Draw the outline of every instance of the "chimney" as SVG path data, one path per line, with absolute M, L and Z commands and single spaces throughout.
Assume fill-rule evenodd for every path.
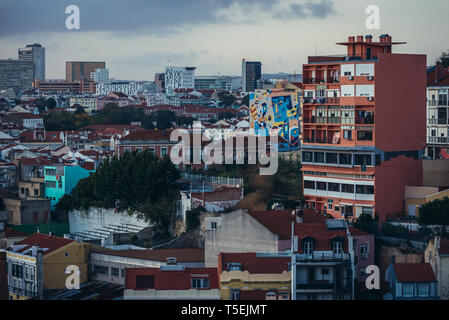
M 355 37 L 353 36 L 349 36 L 348 38 L 348 42 L 355 42 Z
M 366 42 L 367 43 L 372 43 L 372 40 L 373 36 L 371 35 L 367 35 L 365 36 Z
M 357 42 L 363 42 L 363 36 L 361 35 L 359 36 L 357 36 Z

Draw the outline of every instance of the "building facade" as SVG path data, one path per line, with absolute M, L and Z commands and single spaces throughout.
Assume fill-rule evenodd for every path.
M 0 90 L 13 89 L 16 93 L 22 90 L 28 89 L 32 88 L 33 81 L 34 67 L 33 62 L 29 61 L 25 61 L 10 59 L 0 59 Z
M 382 224 L 389 217 L 402 215 L 404 187 L 423 185 L 422 160 L 425 147 L 425 123 L 426 55 L 392 54 L 392 46 L 396 44 L 389 35 L 381 35 L 379 42 L 372 42 L 372 36 L 349 37 L 348 42 L 338 43 L 347 47 L 347 55 L 343 56 L 309 57 L 309 63 L 303 66 L 304 84 L 302 165 L 304 195 L 307 206 L 321 212 L 330 214 L 336 218 L 343 217 L 355 219 L 363 213 L 378 217 Z
M 18 59 L 21 61 L 29 61 L 33 62 L 34 69 L 33 70 L 33 80 L 38 79 L 45 82 L 45 47 L 39 44 L 32 44 L 22 48 L 18 49 Z
M 97 69 L 105 69 L 106 67 L 105 62 L 90 62 L 84 61 L 86 62 L 76 61 L 70 61 L 66 63 L 66 82 L 74 82 L 84 80 L 91 80 L 91 74 Z
M 427 144 L 426 155 L 431 159 L 449 159 L 449 101 L 448 97 L 449 93 L 449 81 L 446 80 L 447 84 L 438 84 L 427 87 Z
M 167 92 L 172 92 L 176 89 L 193 89 L 195 86 L 195 71 L 196 67 L 186 67 L 166 66 L 165 71 L 165 87 Z
M 249 92 L 254 91 L 257 87 L 257 83 L 262 77 L 262 63 L 260 62 L 250 61 L 246 61 L 244 58 L 242 61 L 242 91 L 245 92 Z

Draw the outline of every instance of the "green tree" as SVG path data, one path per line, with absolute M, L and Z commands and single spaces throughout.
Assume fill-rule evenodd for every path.
M 446 234 L 446 229 L 449 224 L 449 197 L 445 197 L 442 199 L 437 199 L 426 203 L 420 207 L 419 212 L 418 223 L 422 226 L 430 226 L 434 225 L 440 227 L 440 236 L 443 238 Z
M 220 112 L 218 115 L 218 120 L 226 119 L 230 119 L 234 117 L 234 114 L 230 112 L 226 111 L 224 112 Z
M 55 99 L 54 98 L 50 98 L 45 101 L 45 106 L 46 106 L 48 110 L 54 109 L 56 107 L 57 103 Z
M 244 105 L 248 107 L 249 107 L 249 94 L 247 94 L 243 97 L 242 101 L 242 105 Z
M 359 217 L 354 223 L 354 227 L 361 230 L 371 234 L 375 233 L 377 228 L 377 225 L 375 221 L 372 217 L 371 214 L 362 213 Z
M 186 230 L 187 232 L 196 228 L 200 225 L 200 221 L 199 218 L 200 214 L 202 211 L 206 211 L 204 207 L 200 206 L 194 209 L 186 211 Z
M 171 127 L 171 123 L 176 121 L 175 113 L 169 110 L 161 110 L 156 113 L 157 129 L 162 130 L 167 129 Z
M 225 91 L 222 91 L 218 93 L 219 103 L 220 106 L 228 107 L 233 106 L 236 100 L 235 96 Z
M 449 67 L 449 52 L 442 52 L 441 56 L 437 58 L 437 59 L 436 63 L 440 63 L 441 64 L 445 67 Z

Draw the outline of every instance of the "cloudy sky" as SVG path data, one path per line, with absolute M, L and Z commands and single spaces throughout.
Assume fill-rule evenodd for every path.
M 105 61 L 112 78 L 134 80 L 153 80 L 155 72 L 162 72 L 166 64 L 198 67 L 196 75 L 239 75 L 241 71 L 241 59 L 260 60 L 263 64 L 263 73 L 292 72 L 300 73 L 308 55 L 321 54 L 344 54 L 344 48 L 334 44 L 346 40 L 348 35 L 360 35 L 371 34 L 376 37 L 385 32 L 393 36 L 393 40 L 405 41 L 409 44 L 397 48 L 395 52 L 428 54 L 428 64 L 432 64 L 441 52 L 449 49 L 448 33 L 449 27 L 448 11 L 449 4 L 447 0 L 254 0 L 43 0 L 0 0 L 0 58 L 17 58 L 17 49 L 31 43 L 40 43 L 46 47 L 46 76 L 53 79 L 65 78 L 65 60 Z M 377 5 L 380 10 L 380 30 L 369 30 L 364 26 L 367 15 L 364 11 L 368 5 Z M 68 5 L 77 5 L 80 9 L 80 30 L 67 30 L 65 26 L 67 15 L 64 11 Z

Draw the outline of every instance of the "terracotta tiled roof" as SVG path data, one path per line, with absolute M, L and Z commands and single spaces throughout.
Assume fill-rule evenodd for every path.
M 145 130 L 145 129 L 139 126 L 133 125 L 111 124 L 103 125 L 104 124 L 99 124 L 97 125 L 89 125 L 78 130 L 81 131 L 100 131 L 100 132 L 111 128 L 123 130 Z
M 131 133 L 119 140 L 123 141 L 128 141 L 147 140 L 170 140 L 170 135 L 172 130 L 142 130 Z
M 290 261 L 291 261 L 289 257 L 257 257 L 257 253 L 223 253 L 223 252 L 219 254 L 219 272 L 227 271 L 227 267 L 228 263 L 240 263 L 242 267 L 242 271 L 247 271 L 251 274 L 279 274 L 285 271 L 288 271 L 288 265 Z
M 126 272 L 125 289 L 131 289 L 138 290 L 136 284 L 136 276 L 150 275 L 154 275 L 154 289 L 159 290 L 191 290 L 191 281 L 192 277 L 209 278 L 209 289 L 217 289 L 219 288 L 217 268 L 187 268 L 183 271 L 162 271 L 158 268 L 127 268 Z M 140 288 L 141 290 L 145 290 L 145 288 Z M 199 290 L 205 290 L 204 288 Z
M 280 239 L 291 239 L 291 232 L 292 210 L 288 210 L 281 210 L 261 211 L 257 211 L 249 212 L 249 214 L 263 225 L 268 229 L 274 233 L 279 235 Z M 303 222 L 304 224 L 315 223 L 320 223 L 325 224 L 325 217 L 320 215 L 314 211 L 310 209 L 304 209 Z
M 430 264 L 428 263 L 394 263 L 393 268 L 398 282 L 436 282 L 437 280 Z
M 303 253 L 303 248 L 301 245 L 301 240 L 308 238 L 313 239 L 314 243 L 314 250 L 321 251 L 325 251 L 332 250 L 332 244 L 331 240 L 337 238 L 342 238 L 344 241 L 344 251 L 348 250 L 347 249 L 347 236 L 346 229 L 330 230 L 327 228 L 326 224 L 320 223 L 297 223 L 294 230 L 295 236 L 298 236 L 299 242 L 298 249 L 298 253 Z
M 166 262 L 168 257 L 175 257 L 177 260 L 177 262 L 204 262 L 204 249 L 190 248 L 182 248 L 178 249 L 165 249 L 143 250 L 115 250 L 100 252 L 107 255 L 124 257 L 145 260 L 150 260 L 155 261 Z
M 25 247 L 17 251 L 17 252 L 21 253 L 29 249 L 33 246 L 36 246 L 40 248 L 46 248 L 49 250 L 44 251 L 44 255 L 54 251 L 76 241 L 69 239 L 63 238 L 44 234 L 36 233 L 21 241 L 15 244 L 18 245 L 26 245 Z
M 18 237 L 28 237 L 29 235 L 23 232 L 10 228 L 6 228 L 5 231 L 5 237 L 9 237 L 13 238 Z

